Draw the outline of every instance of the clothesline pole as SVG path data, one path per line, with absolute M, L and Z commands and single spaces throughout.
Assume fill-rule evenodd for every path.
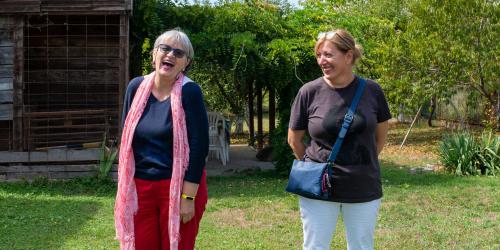
M 403 141 L 400 146 L 400 148 L 401 150 L 403 146 L 413 126 L 420 114 L 422 109 L 423 105 L 421 105 L 418 110 L 417 113 L 414 118 L 403 140 Z

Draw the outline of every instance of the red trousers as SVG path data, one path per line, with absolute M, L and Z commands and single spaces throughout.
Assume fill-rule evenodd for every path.
M 169 195 L 170 179 L 166 180 L 154 181 L 146 180 L 135 178 L 139 207 L 137 213 L 134 217 L 135 245 L 137 250 L 166 250 L 170 249 L 170 245 L 168 229 Z M 208 197 L 206 181 L 206 173 L 204 171 L 197 193 L 195 201 L 195 215 L 190 221 L 184 224 L 180 222 L 180 237 L 179 250 L 190 250 L 194 249 L 200 221 L 204 212 Z

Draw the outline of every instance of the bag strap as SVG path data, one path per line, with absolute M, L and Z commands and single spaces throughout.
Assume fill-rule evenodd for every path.
M 344 139 L 347 132 L 353 120 L 354 113 L 356 109 L 362 95 L 366 82 L 364 78 L 358 77 L 359 81 L 359 84 L 356 91 L 355 95 L 349 108 L 346 114 L 340 131 L 328 159 L 328 162 L 334 162 L 339 152 Z

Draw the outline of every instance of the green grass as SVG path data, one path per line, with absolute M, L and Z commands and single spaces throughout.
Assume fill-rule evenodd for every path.
M 118 245 L 113 241 L 114 233 L 113 225 L 114 183 L 101 184 L 98 188 L 90 186 L 96 182 L 85 183 L 85 178 L 83 181 L 61 182 L 50 183 L 46 181 L 36 182 L 32 184 L 22 183 L 0 183 L 0 249 L 112 249 Z
M 438 164 L 435 144 L 445 131 L 438 128 L 416 128 L 410 136 L 407 146 L 400 151 L 399 146 L 405 131 L 404 125 L 391 129 L 388 146 L 381 156 L 382 162 L 382 180 L 384 188 L 384 195 L 376 231 L 376 249 L 500 249 L 500 179 L 493 177 L 457 177 L 441 172 L 412 174 L 408 169 L 428 164 Z M 33 184 L 0 183 L 0 249 L 116 249 L 118 245 L 114 240 L 113 207 L 115 190 L 112 183 L 93 188 L 92 181 L 78 180 L 67 183 L 55 183 L 41 182 Z M 297 197 L 285 192 L 286 178 L 277 178 L 267 171 L 250 175 L 231 177 L 209 177 L 209 200 L 197 241 L 197 249 L 301 249 L 302 235 Z M 346 249 L 344 228 L 339 224 L 331 249 Z

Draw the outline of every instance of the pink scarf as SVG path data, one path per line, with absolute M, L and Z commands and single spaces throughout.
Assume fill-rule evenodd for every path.
M 134 180 L 135 168 L 135 163 L 132 148 L 132 141 L 135 129 L 144 110 L 151 92 L 154 82 L 155 76 L 155 72 L 144 77 L 136 93 L 126 118 L 122 134 L 119 157 L 118 178 L 118 186 L 115 204 L 115 219 L 116 237 L 120 242 L 120 249 L 135 249 L 134 222 L 133 218 L 138 209 L 138 205 L 136 189 Z M 189 162 L 189 148 L 184 110 L 182 106 L 182 86 L 185 78 L 182 73 L 174 84 L 171 93 L 171 103 L 173 126 L 173 167 L 170 187 L 169 216 L 169 226 L 170 248 L 173 250 L 178 249 L 178 245 L 180 238 L 179 232 L 180 224 L 180 198 L 184 175 Z

